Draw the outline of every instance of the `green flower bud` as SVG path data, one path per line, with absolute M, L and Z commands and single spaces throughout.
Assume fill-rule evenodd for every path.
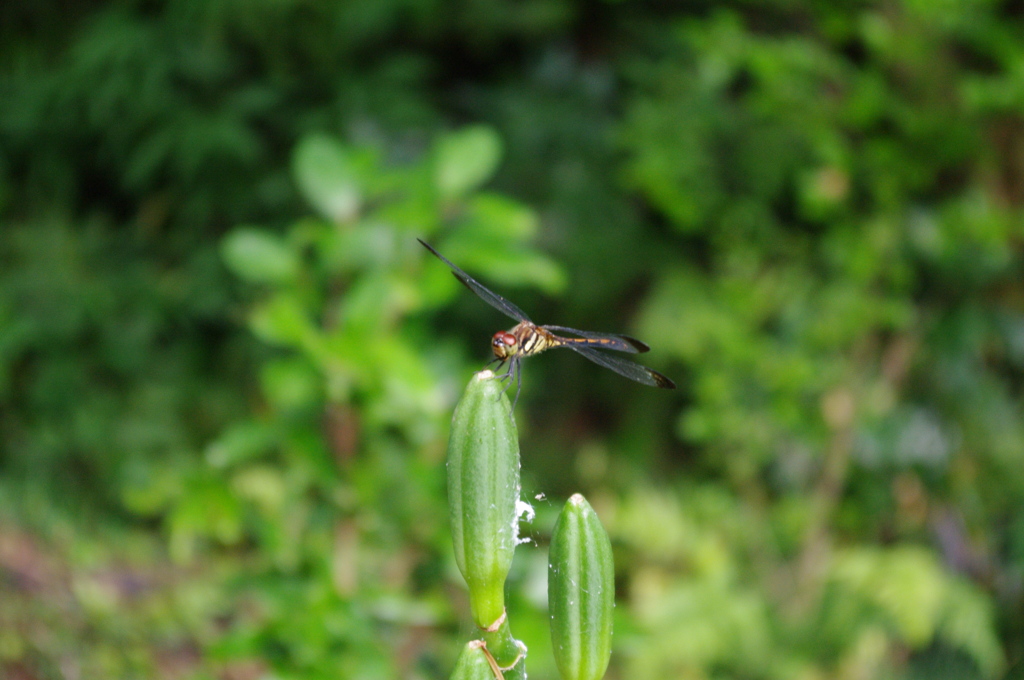
M 575 494 L 566 502 L 555 525 L 549 551 L 549 572 L 548 591 L 553 649 L 558 668 L 564 680 L 600 680 L 603 676 L 611 655 L 612 613 L 614 602 L 614 571 L 610 540 L 593 509 L 582 495 Z
M 475 640 L 466 644 L 458 659 L 450 680 L 494 680 L 496 676 L 492 666 L 493 661 L 488 656 L 484 642 L 480 640 Z
M 518 536 L 517 502 L 520 494 L 518 438 L 507 397 L 503 394 L 501 382 L 489 371 L 482 371 L 473 377 L 455 410 L 448 449 L 448 496 L 456 561 L 469 587 L 470 603 L 475 622 L 483 630 L 498 622 L 504 612 L 504 585 L 511 563 Z

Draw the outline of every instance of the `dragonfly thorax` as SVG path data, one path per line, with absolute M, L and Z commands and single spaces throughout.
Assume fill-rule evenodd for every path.
M 498 331 L 492 338 L 492 349 L 496 358 L 501 361 L 534 355 L 561 344 L 560 339 L 543 328 L 537 326 L 528 320 L 524 320 L 508 331 Z

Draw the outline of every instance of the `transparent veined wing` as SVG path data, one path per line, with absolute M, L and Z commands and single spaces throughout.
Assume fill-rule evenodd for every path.
M 439 259 L 449 266 L 456 278 L 483 300 L 506 315 L 518 321 L 530 321 L 529 317 L 517 306 L 502 296 L 492 292 L 444 257 L 431 246 L 421 239 L 416 239 Z
M 622 376 L 646 385 L 668 389 L 676 389 L 674 382 L 665 376 L 645 366 L 617 356 L 603 353 L 592 345 L 579 343 L 567 343 L 560 346 L 569 348 L 595 363 L 611 370 Z

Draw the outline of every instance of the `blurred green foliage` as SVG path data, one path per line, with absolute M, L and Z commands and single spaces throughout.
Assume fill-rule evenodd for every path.
M 557 352 L 528 362 L 519 408 L 526 489 L 552 498 L 538 503 L 534 537 L 546 542 L 560 498 L 583 490 L 607 525 L 616 551 L 619 603 L 610 678 L 986 678 L 1020 674 L 1024 657 L 1024 296 L 1022 270 L 1024 179 L 1024 12 L 1009 0 L 854 2 L 644 2 L 386 0 L 370 3 L 200 1 L 43 3 L 14 0 L 0 7 L 0 674 L 12 677 L 446 678 L 470 629 L 443 519 L 443 445 L 449 411 L 468 374 L 487 360 L 487 337 L 508 322 L 468 293 L 414 241 L 419 236 L 545 323 L 636 333 L 653 347 L 651 363 L 681 384 L 678 396 L 643 388 Z M 543 610 L 544 566 L 522 546 L 509 597 L 535 676 L 553 677 Z

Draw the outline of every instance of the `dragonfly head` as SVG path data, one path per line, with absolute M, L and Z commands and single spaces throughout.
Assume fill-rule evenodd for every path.
M 506 331 L 500 331 L 495 333 L 492 339 L 492 349 L 496 358 L 503 361 L 515 355 L 516 353 L 518 341 L 515 335 Z

